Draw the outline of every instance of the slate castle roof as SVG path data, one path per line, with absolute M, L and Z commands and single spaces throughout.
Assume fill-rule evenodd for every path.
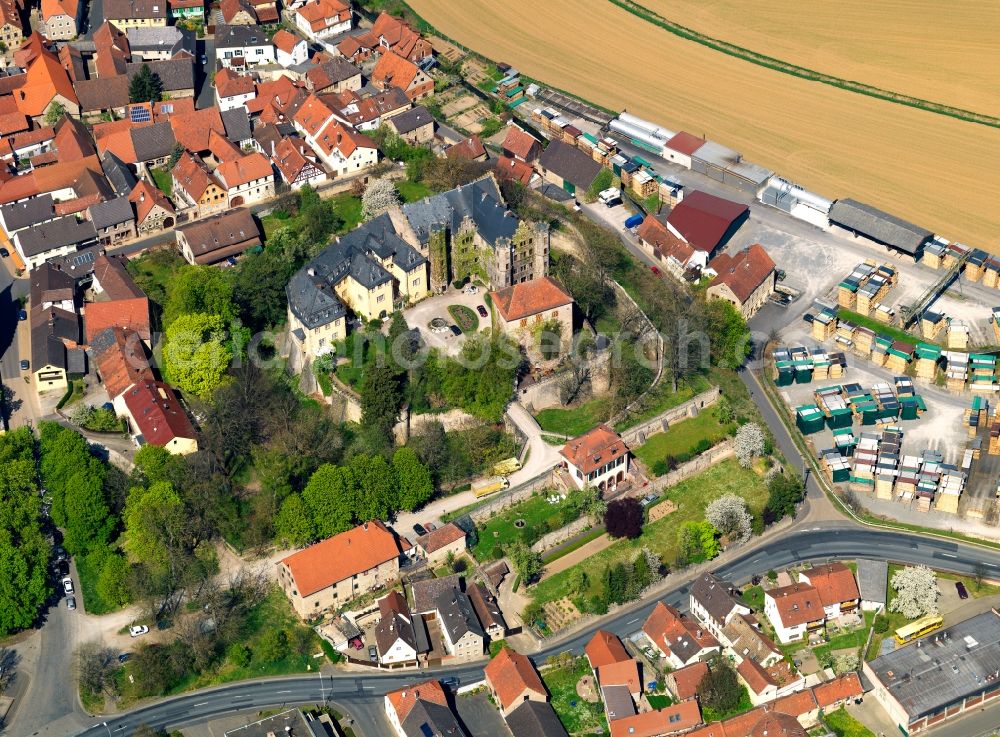
M 494 179 L 486 176 L 467 185 L 402 206 L 402 211 L 421 243 L 426 243 L 432 233 L 445 229 L 454 233 L 459 230 L 463 221 L 468 218 L 474 222 L 480 236 L 489 244 L 495 246 L 503 239 L 511 239 L 518 228 L 519 218 L 507 209 Z
M 390 259 L 404 271 L 410 271 L 426 262 L 425 258 L 398 235 L 389 216 L 383 214 L 339 238 L 294 275 L 285 289 L 291 310 L 309 330 L 327 324 L 345 314 L 346 310 L 333 288 L 348 276 L 367 288 L 372 289 L 392 280 L 392 275 L 378 262 Z

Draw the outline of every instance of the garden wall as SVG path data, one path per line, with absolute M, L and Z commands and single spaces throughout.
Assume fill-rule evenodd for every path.
M 531 546 L 531 550 L 535 552 L 542 553 L 555 547 L 593 526 L 596 523 L 592 516 L 588 515 L 577 519 L 565 526 L 546 534 Z
M 720 391 L 718 387 L 713 387 L 676 407 L 666 410 L 655 417 L 621 433 L 622 438 L 626 445 L 633 447 L 643 444 L 649 435 L 665 431 L 671 423 L 697 414 L 705 407 L 714 404 L 720 396 Z
M 526 500 L 531 497 L 533 493 L 539 490 L 552 487 L 551 471 L 549 470 L 508 490 L 488 503 L 470 512 L 470 516 L 477 524 L 485 521 L 515 505 Z
M 676 469 L 663 476 L 651 481 L 650 485 L 641 489 L 644 493 L 648 490 L 661 491 L 705 470 L 723 460 L 735 456 L 732 439 L 727 439 L 714 446 L 706 452 L 687 462 L 679 465 Z
M 518 389 L 518 400 L 530 413 L 534 414 L 546 408 L 561 405 L 560 390 L 563 381 L 569 374 L 569 370 L 564 370 L 526 387 Z M 612 350 L 606 350 L 589 360 L 586 364 L 590 371 L 591 394 L 597 397 L 610 391 L 611 374 L 610 369 Z

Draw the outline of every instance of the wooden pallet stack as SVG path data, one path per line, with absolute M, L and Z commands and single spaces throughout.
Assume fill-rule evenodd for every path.
M 994 393 L 997 389 L 996 364 L 996 357 L 989 354 L 970 353 L 968 357 L 969 363 L 969 387 L 971 391 L 979 393 Z
M 961 496 L 965 488 L 967 474 L 956 468 L 944 466 L 942 470 L 935 500 L 935 509 L 939 511 L 957 514 Z
M 872 361 L 879 366 L 885 366 L 889 351 L 892 346 L 892 340 L 886 336 L 877 335 L 874 339 L 870 356 Z
M 895 270 L 885 265 L 879 265 L 858 289 L 856 295 L 856 311 L 869 317 L 877 304 L 881 303 L 895 282 L 896 276 Z
M 984 274 L 984 267 L 989 258 L 988 254 L 980 249 L 973 249 L 964 267 L 964 275 L 966 279 L 973 282 L 977 282 L 981 280 Z
M 838 332 L 838 321 L 835 314 L 832 310 L 824 309 L 814 316 L 811 325 L 811 337 L 818 341 L 825 341 L 833 337 Z
M 929 310 L 926 310 L 921 314 L 920 325 L 921 336 L 927 340 L 933 341 L 941 330 L 945 327 L 946 321 L 943 314 Z
M 879 434 L 870 432 L 861 432 L 855 450 L 851 481 L 851 488 L 860 491 L 873 491 L 875 478 L 875 468 L 878 457 Z
M 876 336 L 875 332 L 871 329 L 866 327 L 858 327 L 853 330 L 853 349 L 855 354 L 864 358 L 868 358 L 871 356 Z
M 915 370 L 917 378 L 932 382 L 936 378 L 937 367 L 941 357 L 941 351 L 940 347 L 923 343 L 918 343 L 915 350 Z
M 848 482 L 851 477 L 851 468 L 849 462 L 835 449 L 829 449 L 823 451 L 820 455 L 820 465 L 823 472 L 829 481 L 833 483 Z
M 996 341 L 1000 345 L 1000 306 L 992 308 L 991 324 L 993 333 Z
M 892 323 L 895 317 L 895 311 L 887 305 L 883 303 L 879 303 L 874 306 L 872 310 L 872 316 L 879 322 L 887 325 Z
M 861 287 L 876 270 L 875 262 L 869 259 L 855 266 L 851 273 L 838 284 L 838 305 L 844 309 L 855 310 L 857 305 L 857 293 Z
M 954 243 L 950 243 L 947 247 L 943 256 L 941 265 L 945 269 L 950 269 L 957 264 L 967 251 L 965 247 L 960 244 Z
M 894 373 L 904 373 L 912 360 L 916 348 L 911 344 L 900 341 L 893 341 L 886 355 L 884 366 Z
M 924 247 L 920 262 L 925 265 L 935 270 L 941 268 L 943 259 L 946 249 L 945 245 L 937 242 L 933 242 Z
M 956 350 L 966 350 L 968 346 L 969 334 L 969 328 L 963 321 L 956 319 L 951 319 L 948 325 L 946 337 L 946 344 L 949 349 Z
M 998 288 L 1000 285 L 1000 261 L 991 257 L 984 266 L 984 271 L 982 281 L 983 285 L 990 288 Z
M 878 458 L 875 469 L 875 496 L 880 499 L 892 499 L 900 458 L 902 434 L 895 430 L 888 429 L 883 432 L 879 441 L 878 452 Z
M 989 443 L 987 449 L 988 454 L 993 455 L 1000 455 L 1000 417 L 996 408 L 990 418 L 989 437 Z
M 947 351 L 942 351 L 942 356 L 945 361 L 946 386 L 948 390 L 956 393 L 964 391 L 968 380 L 969 370 L 969 354 L 963 352 Z

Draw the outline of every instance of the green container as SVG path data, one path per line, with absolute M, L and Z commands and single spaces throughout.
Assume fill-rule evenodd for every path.
M 797 368 L 795 372 L 795 381 L 799 384 L 806 384 L 812 382 L 813 372 L 813 368 Z
M 851 428 L 853 421 L 853 414 L 851 410 L 847 408 L 831 410 L 830 415 L 827 419 L 827 424 L 830 429 L 847 428 Z
M 851 468 L 844 468 L 834 469 L 832 472 L 832 481 L 836 483 L 841 482 L 845 482 L 850 480 L 850 474 Z

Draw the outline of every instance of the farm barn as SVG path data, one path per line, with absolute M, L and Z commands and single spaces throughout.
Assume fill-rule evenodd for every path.
M 869 205 L 850 199 L 841 199 L 834 202 L 829 213 L 829 224 L 848 230 L 856 236 L 861 236 L 910 256 L 918 261 L 924 248 L 933 237 L 932 232 Z

